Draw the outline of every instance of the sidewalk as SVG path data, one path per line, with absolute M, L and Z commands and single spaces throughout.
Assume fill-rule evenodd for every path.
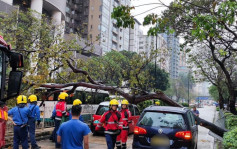
M 198 144 L 197 148 L 200 149 L 213 149 L 214 147 L 214 138 L 212 136 L 208 135 L 209 130 L 203 127 L 199 126 L 198 127 L 199 131 L 198 138 Z M 200 118 L 204 119 L 210 122 L 213 122 L 214 116 L 215 118 L 215 109 L 217 109 L 213 106 L 206 106 L 203 108 L 198 108 L 198 109 L 200 113 Z

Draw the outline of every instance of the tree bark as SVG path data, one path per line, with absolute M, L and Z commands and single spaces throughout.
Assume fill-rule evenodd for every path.
M 224 109 L 224 98 L 223 97 L 221 88 L 217 86 L 219 95 L 219 105 L 220 109 Z

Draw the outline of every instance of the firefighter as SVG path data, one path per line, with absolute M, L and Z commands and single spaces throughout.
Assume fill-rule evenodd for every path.
M 128 105 L 129 103 L 125 98 L 121 103 L 121 109 L 120 114 L 121 112 L 121 117 L 123 124 L 123 128 L 121 132 L 117 137 L 116 143 L 117 149 L 126 149 L 127 135 L 128 137 L 129 129 L 129 123 L 131 123 L 131 113 L 128 109 Z M 122 146 L 121 144 L 122 142 Z
M 19 95 L 17 98 L 17 106 L 8 111 L 8 115 L 11 116 L 13 116 L 14 132 L 13 147 L 13 149 L 18 149 L 19 147 L 20 142 L 22 146 L 22 149 L 28 149 L 28 126 L 27 128 L 28 119 L 30 116 L 30 111 L 28 107 L 26 106 L 27 102 L 27 97 L 23 95 Z
M 73 106 L 79 105 L 79 107 L 82 103 L 81 100 L 77 99 L 76 98 L 73 102 Z M 80 115 L 79 120 L 82 122 L 84 122 L 82 115 Z M 69 116 L 69 120 L 73 119 L 72 118 L 72 115 L 70 110 Z
M 65 102 L 69 96 L 67 93 L 63 92 L 58 96 L 58 100 L 59 100 L 55 107 L 56 112 L 55 121 L 55 127 L 53 133 L 55 134 L 52 136 L 56 137 L 54 138 L 55 142 L 55 146 L 56 148 L 60 148 L 60 144 L 58 143 L 57 142 L 57 137 L 56 133 L 58 130 L 60 126 L 62 119 L 63 116 L 69 116 L 69 114 L 66 110 L 66 102 Z
M 118 111 L 117 110 L 119 104 L 117 100 L 116 99 L 112 99 L 109 104 L 109 111 L 105 112 L 101 118 L 100 121 L 96 127 L 96 131 L 99 131 L 101 128 L 103 124 L 104 126 L 105 131 L 104 131 L 106 139 L 108 149 L 114 149 L 116 141 L 117 135 L 119 135 L 122 129 L 122 121 L 120 112 Z
M 5 137 L 6 123 L 8 119 L 8 114 L 7 112 L 8 110 L 4 102 L 0 101 L 0 131 L 3 133 L 0 133 L 0 148 L 4 147 L 5 145 Z
M 29 104 L 29 108 L 31 113 L 28 121 L 29 129 L 29 133 L 31 144 L 31 148 L 33 149 L 37 149 L 41 148 L 37 145 L 35 138 L 35 124 L 37 119 L 37 123 L 38 127 L 40 123 L 41 122 L 40 117 L 40 110 L 38 105 L 37 104 L 37 96 L 35 95 L 30 95 L 28 99 L 29 99 L 30 103 Z

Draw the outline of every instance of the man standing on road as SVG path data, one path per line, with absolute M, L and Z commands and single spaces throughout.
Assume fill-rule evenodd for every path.
M 89 149 L 89 138 L 88 134 L 91 132 L 87 124 L 84 123 L 79 120 L 80 115 L 82 107 L 79 105 L 73 105 L 71 111 L 72 115 L 72 119 L 62 124 L 57 132 L 57 139 L 58 143 L 62 143 L 61 144 L 62 149 L 83 149 L 83 143 L 84 145 L 84 149 Z
M 123 122 L 123 128 L 121 132 L 117 137 L 116 144 L 117 149 L 126 149 L 127 147 L 126 145 L 128 133 L 129 133 L 129 123 L 131 123 L 131 113 L 128 109 L 129 102 L 128 101 L 124 99 L 121 103 L 121 108 L 122 108 L 120 112 L 121 114 L 121 118 Z M 122 147 L 121 145 L 122 142 Z
M 30 117 L 30 111 L 28 107 L 26 107 L 27 101 L 27 97 L 23 95 L 19 95 L 17 98 L 17 106 L 8 111 L 8 115 L 11 116 L 13 116 L 14 132 L 13 147 L 13 149 L 18 149 L 20 144 L 22 145 L 22 149 L 28 149 L 28 126 L 27 128 L 28 117 Z
M 39 106 L 37 104 L 37 96 L 35 95 L 30 95 L 28 99 L 29 99 L 30 103 L 29 104 L 30 113 L 31 113 L 28 121 L 29 129 L 29 133 L 31 144 L 31 148 L 33 149 L 37 149 L 41 148 L 37 145 L 35 138 L 35 123 L 37 119 L 37 123 L 38 127 L 41 121 L 40 118 L 40 113 Z
M 4 102 L 0 101 L 0 131 L 3 133 L 0 133 L 0 148 L 4 147 L 5 145 L 5 135 L 6 127 L 6 123 L 8 119 L 8 112 L 7 114 L 8 109 L 5 104 Z
M 68 98 L 69 95 L 65 92 L 63 92 L 58 96 L 58 100 L 59 100 L 55 107 L 56 111 L 55 124 L 55 128 L 53 132 L 54 134 L 55 132 L 55 146 L 56 148 L 60 148 L 60 144 L 57 141 L 57 137 L 56 133 L 58 130 L 60 126 L 62 119 L 63 116 L 69 116 L 69 114 L 66 110 L 66 102 L 65 102 Z
M 193 114 L 197 116 L 198 118 L 199 116 L 199 112 L 196 108 L 196 106 L 193 106 L 193 111 L 192 109 Z
M 112 99 L 110 102 L 109 106 L 110 109 L 101 117 L 100 121 L 96 127 L 96 131 L 99 131 L 102 126 L 103 123 L 104 125 L 105 131 L 104 131 L 106 139 L 108 149 L 114 149 L 116 141 L 117 136 L 119 135 L 122 129 L 123 124 L 120 112 L 117 111 L 118 106 L 119 104 L 117 100 L 116 99 Z

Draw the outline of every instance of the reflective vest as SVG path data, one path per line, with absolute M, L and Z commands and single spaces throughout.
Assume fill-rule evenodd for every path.
M 7 121 L 8 119 L 8 117 L 7 108 L 0 108 L 0 119 L 2 119 Z
M 121 109 L 120 114 L 121 112 L 121 117 L 123 124 L 123 129 L 125 130 L 129 129 L 129 123 L 131 123 L 131 112 L 127 109 Z
M 56 105 L 56 118 L 54 119 L 61 120 L 62 118 L 62 116 L 67 115 L 69 114 L 66 112 L 66 102 L 64 101 L 59 101 Z
M 122 124 L 123 122 L 122 121 L 120 112 L 116 111 L 115 111 L 110 110 L 106 112 L 101 118 L 99 123 L 98 124 L 96 129 L 98 130 L 99 129 L 103 126 L 101 125 L 104 124 L 104 126 L 105 132 L 103 133 L 112 134 L 118 134 L 122 128 L 123 125 Z

